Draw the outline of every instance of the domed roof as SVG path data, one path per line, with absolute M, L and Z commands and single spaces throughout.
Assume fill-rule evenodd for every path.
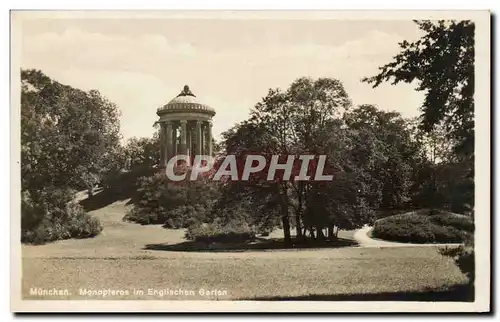
M 201 103 L 191 91 L 188 85 L 185 85 L 183 89 L 179 95 L 171 100 L 171 101 L 162 107 L 158 109 L 157 114 L 159 115 L 168 113 L 185 112 L 195 112 L 208 114 L 214 117 L 215 113 L 215 110 L 205 104 Z

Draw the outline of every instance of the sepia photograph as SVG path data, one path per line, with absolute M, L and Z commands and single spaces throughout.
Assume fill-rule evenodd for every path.
M 490 18 L 486 11 L 15 11 L 10 12 L 11 34 L 11 310 L 17 312 L 104 311 L 207 312 L 486 312 L 490 311 Z

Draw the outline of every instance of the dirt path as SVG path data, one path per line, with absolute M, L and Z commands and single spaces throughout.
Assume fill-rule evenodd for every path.
M 405 243 L 386 241 L 378 239 L 371 238 L 368 234 L 372 227 L 368 226 L 365 226 L 354 233 L 354 239 L 358 242 L 360 247 L 376 247 L 380 248 L 381 247 L 436 247 L 443 246 L 441 247 L 450 246 L 457 246 L 460 244 L 425 244 Z

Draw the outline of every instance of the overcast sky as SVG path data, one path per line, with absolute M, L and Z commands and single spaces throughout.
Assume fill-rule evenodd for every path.
M 50 77 L 62 83 L 83 89 L 96 89 L 119 106 L 122 113 L 121 122 L 122 135 L 126 138 L 137 136 L 151 136 L 154 130 L 152 126 L 157 119 L 156 109 L 175 97 L 186 83 L 200 100 L 214 108 L 217 113 L 214 119 L 214 134 L 217 139 L 220 133 L 247 117 L 250 109 L 272 88 L 286 89 L 291 82 L 302 76 L 338 78 L 343 84 L 354 104 L 375 104 L 385 110 L 395 110 L 409 117 L 417 116 L 424 94 L 414 91 L 414 86 L 405 84 L 394 86 L 388 84 L 375 89 L 360 81 L 362 77 L 375 75 L 378 67 L 390 61 L 399 51 L 398 41 L 418 39 L 420 33 L 412 21 L 283 20 L 135 19 L 39 19 L 24 21 L 22 27 L 22 68 L 39 68 Z

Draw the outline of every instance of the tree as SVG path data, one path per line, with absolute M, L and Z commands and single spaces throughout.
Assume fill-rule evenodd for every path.
M 284 232 L 285 243 L 291 244 L 291 226 L 295 225 L 297 238 L 305 238 L 305 230 L 309 229 L 313 237 L 313 230 L 317 231 L 320 238 L 322 229 L 328 227 L 332 231 L 335 222 L 345 227 L 356 227 L 367 222 L 365 209 L 360 211 L 359 206 L 367 201 L 358 193 L 356 176 L 345 172 L 350 170 L 346 146 L 347 132 L 341 117 L 351 105 L 350 101 L 344 88 L 338 80 L 326 78 L 315 79 L 301 78 L 292 83 L 287 90 L 273 89 L 255 107 L 249 120 L 234 128 L 224 134 L 226 153 L 242 155 L 249 153 L 288 155 L 312 154 L 317 155 L 327 155 L 327 167 L 338 171 L 339 179 L 343 174 L 350 179 L 342 182 L 350 184 L 349 188 L 342 189 L 338 184 L 317 184 L 309 182 L 274 180 L 276 181 L 259 180 L 248 183 L 231 183 L 231 200 L 239 200 L 236 195 L 251 201 L 252 209 L 258 209 L 271 217 L 279 215 Z M 328 202 L 320 203 L 319 196 L 327 198 Z M 295 216 L 289 216 L 292 210 Z
M 327 156 L 329 172 L 333 175 L 333 180 L 326 182 L 311 182 L 307 184 L 304 195 L 305 205 L 303 219 L 305 228 L 310 230 L 310 236 L 315 239 L 324 239 L 323 229 L 327 228 L 327 234 L 330 239 L 334 238 L 334 228 L 351 230 L 372 222 L 373 212 L 370 207 L 369 202 L 370 195 L 367 188 L 367 178 L 365 170 L 354 160 L 352 150 L 356 147 L 357 133 L 346 127 L 342 119 L 334 119 L 325 123 L 321 130 L 317 132 L 317 138 L 316 148 L 318 152 Z
M 399 54 L 395 56 L 393 61 L 379 68 L 380 72 L 378 75 L 363 79 L 376 87 L 385 81 L 392 81 L 392 85 L 402 81 L 408 83 L 418 81 L 417 90 L 426 92 L 424 101 L 422 105 L 421 127 L 426 132 L 430 132 L 439 124 L 446 124 L 446 131 L 450 139 L 456 140 L 455 152 L 464 158 L 473 158 L 474 148 L 474 39 L 475 24 L 470 21 L 440 21 L 436 22 L 428 21 L 415 21 L 418 27 L 426 34 L 418 40 L 411 43 L 405 40 L 399 44 L 402 50 Z
M 21 75 L 22 84 L 21 103 L 21 153 L 22 189 L 35 191 L 47 186 L 75 188 L 89 187 L 96 183 L 106 160 L 106 155 L 119 144 L 119 112 L 117 106 L 103 97 L 96 91 L 85 92 L 59 83 L 50 79 L 39 70 L 22 70 Z
M 402 50 L 391 62 L 379 68 L 380 74 L 363 80 L 376 86 L 385 81 L 391 81 L 395 84 L 401 81 L 408 83 L 418 81 L 417 90 L 426 92 L 424 101 L 421 107 L 421 129 L 427 133 L 432 133 L 436 126 L 443 125 L 448 139 L 453 142 L 455 155 L 460 160 L 456 162 L 464 176 L 457 176 L 461 182 L 457 199 L 458 209 L 473 208 L 474 188 L 474 90 L 475 83 L 474 74 L 474 42 L 475 24 L 470 21 L 441 21 L 436 22 L 426 21 L 416 21 L 417 26 L 426 34 L 418 40 L 411 43 L 405 40 L 399 44 Z M 474 255 L 473 251 L 450 255 L 458 255 L 457 264 L 462 268 L 461 263 L 465 262 L 467 267 L 473 272 L 474 266 Z M 438 193 L 437 184 L 432 183 L 432 193 L 433 199 L 438 200 Z
M 369 204 L 375 208 L 403 208 L 410 199 L 413 169 L 418 162 L 421 152 L 421 146 L 411 132 L 411 122 L 403 118 L 399 113 L 382 111 L 371 105 L 361 105 L 345 115 L 344 119 L 353 136 L 352 145 L 353 161 L 362 173 L 369 190 Z
M 238 212 L 228 212 L 242 218 L 235 218 L 245 220 L 250 224 L 258 227 L 262 231 L 267 231 L 271 230 L 277 226 L 278 222 L 283 220 L 281 215 L 279 187 L 277 182 L 268 182 L 262 177 L 250 177 L 250 181 L 227 181 L 221 185 L 221 194 L 214 207 L 214 211 L 229 214 L 225 209 L 238 209 Z M 245 121 L 229 129 L 222 134 L 221 150 L 223 150 L 223 155 L 235 155 L 239 163 L 238 166 L 239 172 L 243 167 L 246 155 L 252 154 L 267 155 L 272 155 L 277 148 L 277 140 L 268 132 L 263 123 Z
M 417 90 L 426 92 L 424 101 L 421 107 L 420 127 L 426 135 L 428 151 L 432 153 L 431 158 L 435 161 L 444 157 L 450 162 L 460 165 L 462 174 L 457 178 L 463 178 L 463 184 L 460 184 L 463 198 L 462 204 L 473 208 L 474 170 L 474 40 L 475 25 L 470 21 L 416 21 L 417 25 L 425 34 L 419 40 L 412 42 L 404 41 L 400 43 L 401 53 L 394 57 L 393 61 L 381 67 L 378 75 L 364 79 L 375 87 L 386 81 L 391 81 L 395 84 L 401 81 L 409 83 L 414 81 L 418 82 Z M 453 155 L 449 154 L 443 146 L 453 145 Z M 437 155 L 434 148 L 439 146 L 445 155 Z M 438 194 L 437 184 L 433 184 L 432 189 Z M 445 163 L 435 167 L 444 168 Z M 439 200 L 440 196 L 434 196 L 433 199 Z M 437 176 L 433 174 L 433 182 Z
M 119 146 L 119 112 L 117 106 L 105 98 L 97 91 L 92 90 L 87 92 L 61 84 L 51 79 L 38 70 L 21 70 L 21 173 L 22 211 L 21 234 L 23 242 L 41 243 L 59 239 L 93 237 L 103 229 L 98 220 L 88 215 L 79 205 L 72 201 L 75 189 L 87 188 L 91 194 L 94 185 L 100 180 L 110 152 Z
M 138 166 L 151 167 L 159 164 L 160 160 L 160 156 L 158 151 L 160 146 L 159 142 L 159 138 L 156 134 L 153 138 L 138 138 L 134 137 L 129 139 L 125 147 L 125 151 L 127 162 L 127 168 L 131 169 Z

